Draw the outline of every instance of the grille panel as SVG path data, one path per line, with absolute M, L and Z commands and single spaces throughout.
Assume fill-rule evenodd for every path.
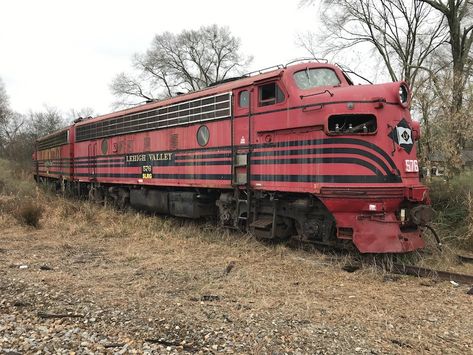
M 134 113 L 111 119 L 78 126 L 76 132 L 76 141 L 82 141 L 143 131 L 193 123 L 224 118 L 231 116 L 231 93 L 224 93 L 163 107 L 144 112 Z

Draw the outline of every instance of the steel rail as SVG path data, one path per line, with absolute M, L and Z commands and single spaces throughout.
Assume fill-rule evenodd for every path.
M 456 256 L 459 261 L 465 263 L 473 263 L 473 256 L 469 255 L 467 255 L 457 254 Z
M 421 267 L 411 265 L 407 265 L 396 263 L 392 265 L 391 272 L 397 274 L 408 275 L 422 277 L 432 278 L 441 280 L 452 281 L 473 285 L 473 275 L 469 275 L 437 270 Z

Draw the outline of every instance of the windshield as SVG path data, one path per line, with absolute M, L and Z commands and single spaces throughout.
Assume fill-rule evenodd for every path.
M 338 78 L 336 74 L 332 69 L 324 68 L 314 68 L 310 69 L 304 70 L 294 73 L 294 78 L 298 88 L 304 90 L 319 86 L 336 86 L 340 84 L 340 80 Z

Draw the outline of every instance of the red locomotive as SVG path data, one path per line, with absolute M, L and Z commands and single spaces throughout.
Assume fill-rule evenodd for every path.
M 122 207 L 128 205 L 153 212 L 193 218 L 217 215 L 222 225 L 250 230 L 259 236 L 280 239 L 296 236 L 306 241 L 325 244 L 353 243 L 361 253 L 406 252 L 424 247 L 421 230 L 430 218 L 428 190 L 419 181 L 415 142 L 420 136 L 419 125 L 412 120 L 409 112 L 410 96 L 408 86 L 403 82 L 374 85 L 354 85 L 344 71 L 337 66 L 318 62 L 305 62 L 284 66 L 214 85 L 203 90 L 77 122 L 69 127 L 38 140 L 35 155 L 36 180 L 55 182 L 63 188 L 83 194 L 96 201 L 110 200 Z

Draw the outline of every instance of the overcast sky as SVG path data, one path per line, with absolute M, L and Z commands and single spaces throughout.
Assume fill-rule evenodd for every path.
M 45 105 L 54 106 L 64 112 L 89 106 L 99 113 L 108 113 L 114 100 L 108 88 L 114 76 L 119 72 L 131 70 L 131 58 L 134 53 L 146 51 L 154 35 L 166 31 L 177 32 L 215 23 L 224 26 L 228 26 L 233 34 L 242 40 L 242 53 L 255 56 L 251 70 L 286 62 L 307 54 L 295 44 L 297 33 L 317 29 L 317 16 L 315 7 L 298 8 L 299 0 L 242 0 L 229 2 L 216 0 L 182 1 L 137 0 L 133 1 L 111 0 L 83 0 L 79 1 L 51 0 L 5 0 L 0 2 L 0 75 L 6 87 L 12 109 L 22 113 L 32 110 L 43 110 Z

